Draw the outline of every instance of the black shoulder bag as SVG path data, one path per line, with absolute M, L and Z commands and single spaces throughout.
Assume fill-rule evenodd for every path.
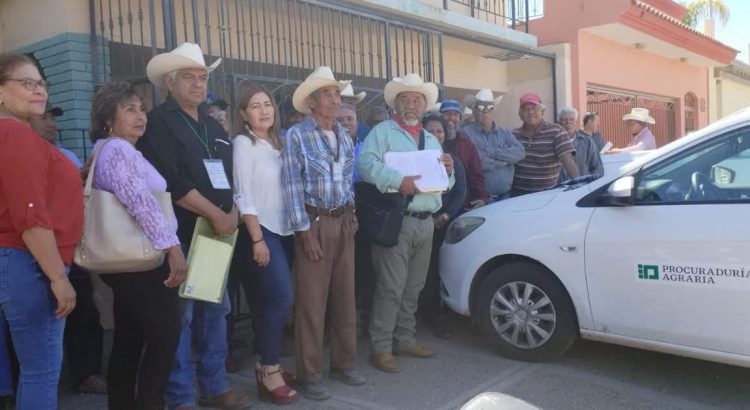
M 392 247 L 397 245 L 405 211 L 414 196 L 405 196 L 398 192 L 392 193 L 381 193 L 375 185 L 361 181 L 355 184 L 355 194 L 356 212 L 359 224 L 359 232 L 371 242 L 384 247 Z M 425 134 L 422 130 L 419 143 L 419 150 L 424 150 L 425 142 Z

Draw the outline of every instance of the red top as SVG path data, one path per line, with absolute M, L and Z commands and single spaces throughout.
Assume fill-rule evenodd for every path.
M 80 174 L 73 163 L 64 156 L 59 150 L 36 134 L 28 124 L 11 119 L 2 118 L 0 122 L 0 247 L 8 247 L 27 250 L 20 233 L 34 227 L 41 227 L 53 230 L 57 246 L 63 261 L 67 265 L 71 265 L 74 249 L 81 237 L 83 224 L 83 195 Z

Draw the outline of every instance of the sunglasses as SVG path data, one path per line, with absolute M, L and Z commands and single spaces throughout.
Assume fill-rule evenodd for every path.
M 475 108 L 478 111 L 484 113 L 488 113 L 494 111 L 495 107 L 494 105 L 476 105 Z

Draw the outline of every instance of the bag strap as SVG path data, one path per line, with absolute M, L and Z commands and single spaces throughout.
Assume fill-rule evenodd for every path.
M 92 161 L 89 170 L 86 182 L 84 189 L 84 197 L 86 198 L 90 197 L 91 193 L 97 160 L 100 152 L 106 144 L 115 139 L 119 138 L 121 137 L 109 137 L 102 142 L 92 153 Z

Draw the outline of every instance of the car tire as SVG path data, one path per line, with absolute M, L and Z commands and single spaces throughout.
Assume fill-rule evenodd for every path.
M 541 266 L 530 262 L 513 262 L 499 267 L 483 280 L 477 290 L 474 307 L 474 315 L 481 327 L 493 340 L 502 355 L 513 359 L 533 362 L 552 360 L 563 354 L 577 338 L 579 330 L 574 308 L 569 296 L 563 286 L 553 274 Z

